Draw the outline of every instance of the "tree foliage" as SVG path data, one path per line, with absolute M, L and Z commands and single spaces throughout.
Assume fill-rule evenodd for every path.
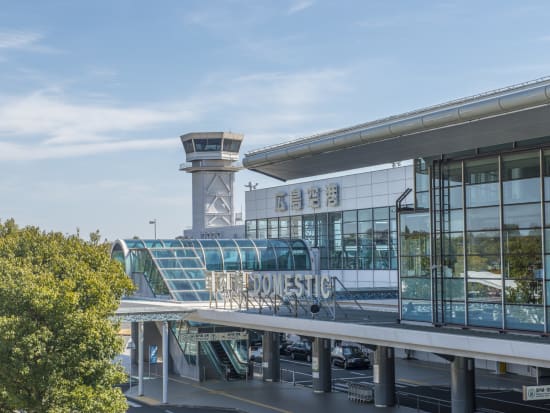
M 0 224 L 0 411 L 11 412 L 18 410 L 30 412 L 125 412 L 127 408 L 124 396 L 115 385 L 125 380 L 123 369 L 112 361 L 121 350 L 122 342 L 117 336 L 117 327 L 109 318 L 117 308 L 120 298 L 134 288 L 120 265 L 110 258 L 108 245 L 98 243 L 96 237 L 87 242 L 76 236 L 64 236 L 59 233 L 45 233 L 34 227 L 18 228 L 13 219 Z

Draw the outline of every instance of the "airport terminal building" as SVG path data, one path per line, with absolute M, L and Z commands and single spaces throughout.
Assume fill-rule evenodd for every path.
M 120 240 L 113 244 L 112 256 L 122 262 L 137 285 L 140 296 L 184 302 L 176 308 L 159 311 L 161 319 L 128 310 L 124 317 L 139 324 L 139 346 L 143 351 L 143 320 L 162 323 L 163 356 L 167 352 L 169 335 L 171 364 L 177 372 L 201 381 L 209 376 L 223 375 L 222 367 L 231 365 L 235 375 L 247 374 L 240 331 L 263 330 L 263 379 L 279 381 L 278 333 L 289 332 L 310 337 L 313 342 L 312 370 L 314 391 L 331 391 L 331 340 L 345 340 L 366 344 L 374 350 L 373 377 L 376 407 L 395 405 L 395 348 L 439 355 L 450 363 L 452 412 L 474 412 L 476 362 L 488 362 L 496 372 L 507 365 L 524 368 L 519 372 L 536 376 L 540 384 L 550 384 L 549 334 L 550 322 L 550 77 L 249 152 L 243 159 L 243 167 L 284 181 L 312 177 L 309 181 L 247 191 L 245 237 L 240 239 L 216 239 L 223 226 L 211 232 L 206 225 L 199 232 L 210 239 Z M 230 188 L 236 167 L 233 163 L 242 135 L 186 134 L 182 139 L 190 163 L 182 169 L 194 174 L 194 191 L 206 193 L 201 205 L 192 204 L 197 222 L 233 222 Z M 361 307 L 348 311 L 336 301 L 340 292 L 354 293 L 381 290 L 397 292 L 398 309 L 390 316 L 371 313 Z M 318 179 L 313 177 L 330 173 L 342 173 L 337 177 Z M 350 173 L 354 168 L 373 167 L 369 172 Z

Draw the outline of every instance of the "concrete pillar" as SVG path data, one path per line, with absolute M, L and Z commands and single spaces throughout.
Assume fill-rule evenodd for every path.
M 269 332 L 265 331 L 262 338 L 263 354 L 262 358 L 263 374 L 263 381 L 269 381 L 276 382 L 280 381 L 280 354 L 279 349 L 280 345 L 279 341 L 279 333 Z
M 475 368 L 474 359 L 462 357 L 454 357 L 454 359 L 451 363 L 451 411 L 454 413 L 473 413 L 475 409 Z
M 144 376 L 143 378 L 144 370 L 144 322 L 138 322 L 138 396 L 143 396 L 144 392 L 143 390 Z
M 377 346 L 374 355 L 373 373 L 374 389 L 374 405 L 377 407 L 390 407 L 395 405 L 395 371 L 394 348 L 382 346 Z
M 312 367 L 313 389 L 315 393 L 331 392 L 332 388 L 331 365 L 331 343 L 329 339 L 319 338 L 315 338 L 312 347 Z
M 163 356 L 162 365 L 162 403 L 167 405 L 168 401 L 168 373 L 169 357 L 168 338 L 169 334 L 168 327 L 168 322 L 164 321 L 162 324 L 162 358 Z
M 495 367 L 495 374 L 500 375 L 506 374 L 507 372 L 507 365 L 505 362 L 501 362 L 497 361 Z

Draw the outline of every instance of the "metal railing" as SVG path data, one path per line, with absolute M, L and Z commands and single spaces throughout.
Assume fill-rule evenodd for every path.
M 348 396 L 348 400 L 355 402 L 362 403 L 369 403 L 374 401 L 374 391 L 372 385 L 370 385 L 359 383 L 348 383 L 348 390 L 347 394 Z

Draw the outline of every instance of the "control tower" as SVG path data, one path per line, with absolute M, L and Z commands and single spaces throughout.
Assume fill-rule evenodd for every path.
M 216 233 L 215 228 L 235 226 L 235 217 L 233 192 L 235 172 L 243 168 L 237 164 L 243 135 L 227 132 L 199 132 L 185 134 L 180 137 L 186 153 L 186 163 L 179 165 L 181 170 L 192 174 L 192 200 L 193 228 L 192 232 L 194 237 L 207 238 Z

